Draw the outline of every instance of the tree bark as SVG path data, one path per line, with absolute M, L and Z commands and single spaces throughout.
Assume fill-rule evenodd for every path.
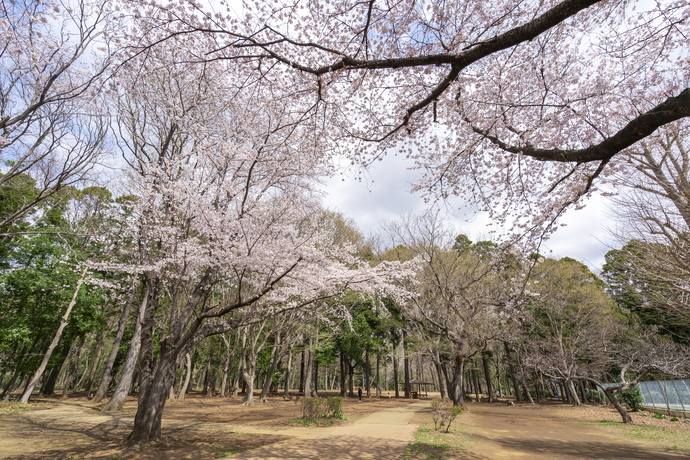
M 451 389 L 453 402 L 454 405 L 461 407 L 465 410 L 467 409 L 465 401 L 464 386 L 464 370 L 465 359 L 461 356 L 455 356 L 455 363 L 453 375 L 453 380 Z
M 62 318 L 58 329 L 39 367 L 34 374 L 33 378 L 29 382 L 20 400 L 20 404 L 28 404 L 30 396 L 43 373 L 54 350 L 57 345 L 68 322 L 69 317 L 73 308 L 76 304 L 78 294 L 85 279 L 87 272 L 87 268 L 84 268 L 76 286 L 74 293 L 65 313 Z
M 104 412 L 116 411 L 120 411 L 131 388 L 135 369 L 139 354 L 141 343 L 142 324 L 148 309 L 148 303 L 150 290 L 147 282 L 147 288 L 142 300 L 137 317 L 133 334 L 117 386 L 110 400 L 104 406 L 101 410 Z
M 185 356 L 185 366 L 186 370 L 185 377 L 183 384 L 180 389 L 178 396 L 178 399 L 184 399 L 188 389 L 189 384 L 191 379 L 192 369 L 192 363 L 191 354 L 187 353 Z
M 292 345 L 290 345 L 288 352 L 288 360 L 286 368 L 285 381 L 285 387 L 283 396 L 285 398 L 289 397 L 289 387 L 290 377 L 292 362 Z
M 495 401 L 493 387 L 490 374 L 488 358 L 486 356 L 482 356 L 482 361 L 485 379 L 486 381 L 488 397 L 488 401 L 491 403 Z
M 133 429 L 124 444 L 132 446 L 142 443 L 159 440 L 161 436 L 161 425 L 163 410 L 175 377 L 176 356 L 173 349 L 164 342 L 161 345 L 160 357 L 149 386 L 145 394 L 140 396 L 138 409 L 135 417 Z
M 61 399 L 67 399 L 69 395 L 70 389 L 79 360 L 81 354 L 83 350 L 85 342 L 85 338 L 82 338 L 81 342 L 78 347 L 71 361 L 65 381 L 63 385 L 63 391 L 62 389 Z
M 614 406 L 621 416 L 624 423 L 629 424 L 633 424 L 633 421 L 630 415 L 620 402 L 616 398 L 613 390 L 606 388 L 602 388 L 608 399 L 611 403 Z
M 267 402 L 267 396 L 269 392 L 272 382 L 274 373 L 275 373 L 278 363 L 281 357 L 280 349 L 281 345 L 280 340 L 280 333 L 276 337 L 273 349 L 271 355 L 271 364 L 263 385 L 259 400 L 263 403 Z
M 116 334 L 110 354 L 107 361 L 103 376 L 100 381 L 99 386 L 92 400 L 97 403 L 101 402 L 105 396 L 110 382 L 112 370 L 116 359 L 129 316 L 134 299 L 134 295 L 136 290 L 136 278 L 134 278 L 128 299 L 119 321 L 118 329 Z

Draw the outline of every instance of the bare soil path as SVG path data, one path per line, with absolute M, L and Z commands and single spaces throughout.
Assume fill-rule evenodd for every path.
M 535 460 L 614 459 L 633 459 L 656 460 L 690 458 L 687 452 L 670 452 L 660 448 L 658 444 L 644 439 L 631 439 L 607 428 L 603 423 L 620 421 L 620 417 L 610 408 L 578 408 L 558 406 L 519 406 L 511 407 L 501 404 L 471 404 L 471 411 L 458 418 L 456 423 L 464 432 L 465 450 L 460 458 L 476 460 L 526 459 Z M 686 424 L 676 423 L 677 427 L 689 431 Z
M 418 401 L 409 405 L 390 408 L 370 414 L 350 424 L 326 429 L 322 431 L 309 430 L 306 435 L 294 437 L 290 439 L 232 456 L 231 458 L 248 460 L 309 459 L 321 460 L 330 459 L 352 460 L 357 459 L 397 459 L 414 439 L 418 425 L 410 423 L 415 412 L 430 405 L 428 401 Z

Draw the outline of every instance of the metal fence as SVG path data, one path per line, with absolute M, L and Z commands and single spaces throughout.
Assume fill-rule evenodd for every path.
M 643 399 L 643 407 L 673 411 L 677 411 L 690 412 L 690 380 L 665 380 L 663 381 L 644 381 L 639 384 Z

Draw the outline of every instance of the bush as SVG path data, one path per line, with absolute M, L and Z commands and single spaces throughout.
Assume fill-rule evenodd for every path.
M 433 429 L 437 429 L 440 427 L 446 426 L 446 433 L 448 433 L 451 424 L 462 411 L 460 407 L 454 405 L 450 399 L 440 398 L 435 398 L 431 401 L 433 412 L 433 417 L 435 428 Z
M 300 400 L 302 415 L 302 419 L 313 420 L 320 416 L 323 399 L 317 398 L 305 397 Z
M 631 388 L 616 395 L 618 401 L 626 405 L 635 412 L 641 409 L 643 401 L 642 393 L 639 387 L 635 386 L 636 387 Z
M 656 413 L 652 415 L 653 418 L 658 419 L 663 419 L 667 418 L 662 414 Z
M 333 397 L 328 397 L 325 402 L 327 409 L 326 415 L 333 418 L 345 419 L 342 409 L 343 397 L 335 396 Z
M 302 415 L 302 419 L 313 421 L 320 418 L 331 418 L 346 419 L 342 411 L 342 407 L 343 397 L 315 398 L 301 398 L 299 402 L 301 406 Z
M 602 390 L 594 389 L 589 389 L 586 393 L 587 399 L 592 402 L 597 403 L 602 403 L 606 401 L 607 399 L 605 394 Z

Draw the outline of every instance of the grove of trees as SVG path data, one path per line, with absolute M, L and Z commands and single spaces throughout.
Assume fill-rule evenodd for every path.
M 352 396 L 360 385 L 368 396 L 411 396 L 410 379 L 430 381 L 456 405 L 497 392 L 533 402 L 556 394 L 577 406 L 599 387 L 628 423 L 632 421 L 616 396 L 645 378 L 682 376 L 690 374 L 689 334 L 690 134 L 690 6 L 684 1 L 554 0 L 534 3 L 515 1 L 255 1 L 242 4 L 118 0 L 18 0 L 0 5 L 0 382 L 4 401 L 83 390 L 107 411 L 119 411 L 130 393 L 139 398 L 134 427 L 126 442 L 131 445 L 159 440 L 165 404 L 195 389 L 211 397 L 239 397 L 249 406 L 272 395 L 333 390 Z M 365 239 L 351 219 L 322 207 L 318 183 L 334 173 L 334 159 L 346 157 L 358 169 L 395 150 L 413 158 L 426 175 L 414 188 L 438 199 L 460 195 L 486 211 L 505 232 L 476 242 L 446 222 L 437 208 L 383 224 L 377 238 Z M 542 257 L 538 247 L 567 208 L 580 205 L 599 188 L 615 196 L 621 248 L 609 252 L 600 277 L 574 259 Z

